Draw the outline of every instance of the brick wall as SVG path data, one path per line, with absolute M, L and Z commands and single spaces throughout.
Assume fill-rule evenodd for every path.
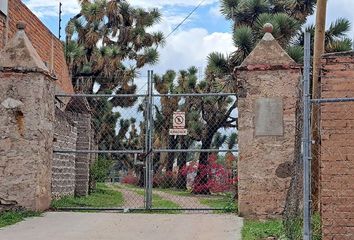
M 321 210 L 323 229 L 323 240 L 336 239 L 345 240 L 354 239 L 354 102 L 349 103 L 338 103 L 322 104 L 321 109 L 321 155 L 320 172 L 321 176 L 320 193 Z M 354 97 L 354 52 L 348 52 L 346 53 L 326 54 L 323 58 L 323 67 L 321 84 L 322 90 L 322 98 L 337 98 Z
M 4 46 L 5 38 L 5 33 L 6 23 L 6 19 L 5 15 L 3 15 L 0 11 L 0 49 Z
M 82 153 L 77 153 L 75 159 L 75 195 L 80 196 L 84 196 L 88 194 L 89 190 L 89 170 L 91 159 L 90 154 Z M 66 112 L 67 116 L 74 121 L 77 128 L 77 135 L 76 150 L 91 150 L 91 115 L 82 113 L 70 112 Z
M 74 195 L 75 191 L 75 157 L 76 157 L 74 153 L 55 153 L 53 157 L 52 172 L 52 197 L 57 198 L 69 195 Z M 74 122 L 70 118 L 66 112 L 62 112 L 60 109 L 56 108 L 55 113 L 54 138 L 54 149 L 76 150 L 77 134 L 77 129 Z
M 1 37 L 0 42 L 0 49 L 5 45 L 5 39 L 10 39 L 16 32 L 16 22 L 23 21 L 27 23 L 26 32 L 34 47 L 44 62 L 46 62 L 48 68 L 53 71 L 58 79 L 56 82 L 63 92 L 73 93 L 73 87 L 69 75 L 68 69 L 65 61 L 63 45 L 37 17 L 30 11 L 22 1 L 18 0 L 9 0 L 8 23 L 8 28 L 5 32 L 4 25 L 5 19 L 0 12 L 0 31 Z

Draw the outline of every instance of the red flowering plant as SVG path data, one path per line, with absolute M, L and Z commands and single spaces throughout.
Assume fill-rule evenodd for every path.
M 235 186 L 237 182 L 237 177 L 233 177 L 232 170 L 228 169 L 223 165 L 217 162 L 217 154 L 211 154 L 208 159 L 208 164 L 202 165 L 196 162 L 191 163 L 187 166 L 182 169 L 182 174 L 195 176 L 192 186 L 194 193 L 202 193 L 206 194 L 215 193 L 222 193 L 232 191 Z
M 128 173 L 127 175 L 123 177 L 121 182 L 124 184 L 133 185 L 138 185 L 139 180 L 136 176 L 131 173 Z

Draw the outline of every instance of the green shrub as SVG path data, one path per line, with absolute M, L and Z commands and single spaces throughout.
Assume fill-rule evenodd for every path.
M 113 161 L 103 158 L 98 158 L 91 166 L 90 171 L 90 175 L 92 179 L 96 182 L 105 182 L 108 177 L 110 173 L 110 171 L 113 165 Z

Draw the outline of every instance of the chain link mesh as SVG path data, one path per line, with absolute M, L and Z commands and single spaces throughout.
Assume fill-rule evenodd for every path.
M 123 199 L 121 203 L 115 206 L 123 209 L 145 209 L 149 185 L 146 181 L 151 181 L 151 209 L 180 210 L 213 210 L 236 211 L 235 199 L 237 195 L 237 145 L 236 120 L 237 116 L 235 95 L 219 94 L 200 94 L 186 94 L 167 96 L 157 94 L 152 96 L 153 108 L 149 114 L 149 95 L 141 94 L 123 96 L 78 94 L 75 95 L 57 95 L 57 110 L 64 114 L 72 123 L 77 132 L 77 142 L 76 146 L 61 144 L 55 149 L 55 154 L 59 156 L 69 154 L 75 154 L 75 164 L 85 164 L 85 159 L 89 159 L 90 177 L 90 187 L 95 186 L 95 182 L 103 182 L 110 188 L 120 193 Z M 177 129 L 173 122 L 175 112 L 183 113 L 183 123 L 182 130 L 187 132 L 183 135 L 172 135 L 171 129 Z M 153 127 L 151 138 L 149 140 L 149 126 Z M 148 149 L 150 140 L 152 148 Z M 150 173 L 152 178 L 146 178 Z M 152 161 L 150 166 L 147 161 Z M 90 137 L 86 136 L 90 131 Z

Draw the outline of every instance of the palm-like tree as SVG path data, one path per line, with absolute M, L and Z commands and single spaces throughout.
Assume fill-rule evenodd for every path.
M 332 52 L 337 52 L 350 51 L 352 48 L 352 41 L 347 35 L 351 27 L 350 21 L 344 18 L 340 18 L 335 21 L 331 23 L 330 27 L 327 30 L 325 34 L 325 52 L 329 53 Z M 311 32 L 311 39 L 314 39 L 315 29 L 315 25 L 310 25 L 303 29 L 305 30 L 299 31 L 299 32 L 293 43 L 286 49 L 289 54 L 295 61 L 300 63 L 303 62 L 303 54 L 304 36 L 304 32 Z M 313 52 L 313 44 L 311 44 L 311 55 Z
M 306 21 L 308 16 L 312 15 L 314 11 L 316 0 L 225 0 L 221 0 L 221 12 L 226 18 L 234 22 L 233 39 L 237 50 L 232 54 L 231 61 L 233 66 L 240 65 L 243 61 L 253 49 L 263 35 L 262 29 L 264 24 L 268 22 L 274 26 L 273 34 L 282 47 L 286 49 L 289 55 L 297 62 L 301 62 L 303 57 L 303 37 L 301 37 L 301 27 Z M 341 18 L 332 24 L 326 34 L 326 52 L 346 51 L 351 49 L 351 40 L 345 36 L 350 26 L 349 21 Z M 309 26 L 307 30 L 313 31 L 313 26 Z M 299 43 L 294 43 L 294 39 Z
M 233 66 L 240 65 L 252 50 L 263 35 L 262 29 L 264 24 L 268 22 L 273 24 L 274 28 L 273 35 L 284 48 L 288 46 L 291 40 L 297 33 L 300 29 L 301 25 L 305 22 L 307 17 L 313 13 L 316 1 L 314 0 L 299 1 L 295 0 L 221 0 L 221 11 L 226 17 L 234 22 L 234 29 L 233 33 L 234 45 L 238 48 L 232 55 L 231 61 Z
M 148 32 L 147 29 L 160 21 L 161 15 L 157 9 L 147 10 L 132 7 L 126 0 L 79 0 L 81 11 L 68 22 L 66 29 L 67 40 L 65 50 L 67 63 L 71 74 L 76 92 L 94 93 L 93 85 L 99 86 L 99 93 L 112 94 L 134 94 L 137 87 L 134 83 L 134 79 L 137 75 L 139 69 L 148 64 L 153 64 L 157 62 L 158 58 L 157 46 L 164 44 L 164 35 L 160 32 Z M 134 105 L 137 99 L 133 97 L 120 98 L 116 97 L 109 100 L 92 98 L 88 99 L 89 104 L 92 112 L 99 148 L 108 150 L 115 149 L 123 149 L 126 140 L 118 139 L 115 129 L 118 124 L 120 131 L 127 130 L 127 121 L 116 123 L 119 119 L 118 114 L 113 112 L 113 107 L 129 107 Z M 135 124 L 129 123 L 129 127 Z
M 159 138 L 160 144 L 162 148 L 171 149 L 175 149 L 178 142 L 176 136 L 169 136 L 169 129 L 172 128 L 172 124 L 171 117 L 175 111 L 177 111 L 180 98 L 178 97 L 162 96 L 160 99 L 160 107 L 155 106 L 156 112 L 156 117 L 157 121 L 155 124 L 156 130 L 159 134 Z M 169 69 L 162 77 L 158 75 L 154 75 L 154 86 L 156 91 L 160 94 L 176 93 L 176 88 L 174 82 L 176 75 L 175 71 Z M 171 152 L 167 153 L 160 153 L 160 164 L 159 170 L 161 171 L 164 167 L 169 172 L 173 170 L 173 166 L 175 154 Z
M 215 97 L 207 97 L 199 98 L 195 109 L 200 109 L 199 125 L 196 120 L 195 125 L 198 129 L 198 139 L 194 139 L 201 142 L 201 149 L 210 149 L 212 145 L 215 134 L 222 128 L 237 128 L 237 123 L 236 118 L 232 116 L 233 112 L 236 108 L 236 100 L 231 97 L 219 96 Z M 231 68 L 228 57 L 218 53 L 211 53 L 208 58 L 208 63 L 205 80 L 198 83 L 196 89 L 200 93 L 235 92 L 235 85 L 230 74 Z M 196 178 L 194 183 L 193 192 L 197 194 L 209 194 L 210 192 L 208 185 L 209 176 L 203 173 L 203 168 L 208 165 L 208 152 L 201 152 L 199 156 L 199 167 Z
M 73 83 L 77 91 L 92 93 L 95 82 L 100 84 L 100 91 L 106 92 L 108 90 L 121 93 L 125 91 L 130 93 L 135 89 L 133 80 L 136 75 L 136 71 L 147 64 L 153 64 L 157 62 L 158 58 L 158 54 L 156 47 L 164 43 L 164 35 L 160 32 L 149 33 L 146 29 L 152 26 L 160 21 L 161 15 L 157 9 L 147 10 L 132 7 L 126 0 L 117 1 L 113 0 L 104 1 L 98 0 L 91 1 L 85 0 L 80 0 L 81 8 L 80 13 L 70 20 L 66 28 L 67 40 L 67 49 L 66 53 L 68 64 L 74 79 Z M 130 67 L 124 65 L 129 60 Z M 113 103 L 119 105 L 122 101 Z

